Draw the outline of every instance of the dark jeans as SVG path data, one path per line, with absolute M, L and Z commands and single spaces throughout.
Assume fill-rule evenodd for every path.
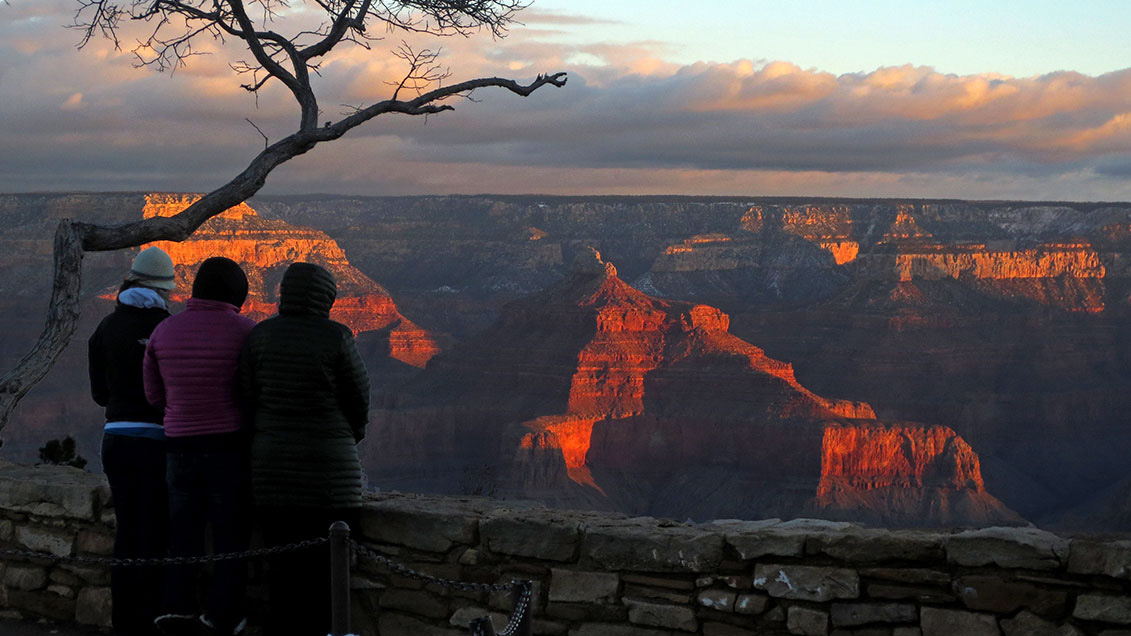
M 163 441 L 110 433 L 104 435 L 101 448 L 102 465 L 111 489 L 116 518 L 114 558 L 159 558 L 165 556 L 168 530 L 166 479 L 166 449 Z M 111 569 L 112 620 L 115 633 L 124 636 L 157 634 L 152 622 L 160 610 L 161 569 L 156 566 L 122 566 Z
M 322 545 L 274 556 L 268 560 L 268 604 L 264 627 L 264 636 L 326 636 L 330 630 L 331 611 L 329 545 Z M 259 507 L 257 511 L 257 520 L 261 524 L 263 541 L 266 547 L 280 546 L 312 538 L 326 537 L 331 524 L 338 520 L 345 521 L 355 533 L 359 518 L 359 509 L 323 509 L 296 507 Z
M 217 554 L 247 550 L 249 543 L 250 482 L 247 451 L 241 448 L 219 448 L 213 450 L 169 451 L 167 458 L 167 480 L 169 491 L 169 556 L 197 556 L 205 553 L 206 525 L 211 525 L 212 551 Z M 245 559 L 215 562 L 204 615 L 223 633 L 228 633 L 245 615 L 245 593 L 248 565 Z M 198 613 L 197 584 L 198 566 L 187 565 L 166 567 L 163 607 L 167 614 L 194 615 Z

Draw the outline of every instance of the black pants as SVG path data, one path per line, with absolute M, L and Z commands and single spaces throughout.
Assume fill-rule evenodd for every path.
M 165 556 L 168 530 L 165 443 L 158 440 L 110 433 L 103 436 L 101 451 L 103 469 L 109 482 L 115 509 L 116 522 L 114 558 L 159 558 Z M 151 635 L 158 633 L 152 622 L 159 612 L 162 572 L 159 566 L 119 566 L 111 569 L 112 620 L 115 633 L 121 636 Z
M 206 527 L 210 525 L 213 553 L 226 553 L 247 550 L 250 538 L 250 484 L 247 452 L 242 448 L 212 450 L 170 451 L 167 458 L 170 527 L 169 556 L 199 556 L 205 553 Z M 244 616 L 248 564 L 244 559 L 215 562 L 204 614 L 221 633 L 229 633 Z M 198 566 L 166 567 L 163 613 L 197 615 Z
M 329 548 L 326 543 L 318 546 L 271 557 L 268 561 L 268 607 L 264 623 L 264 636 L 324 636 L 330 632 L 331 610 Z M 335 521 L 345 521 L 355 532 L 359 521 L 359 509 L 323 509 L 296 507 L 259 507 L 256 513 L 261 526 L 263 540 L 266 547 L 281 546 L 312 538 L 327 537 L 330 525 Z

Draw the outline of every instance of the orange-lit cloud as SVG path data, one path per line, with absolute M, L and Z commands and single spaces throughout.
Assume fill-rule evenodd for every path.
M 479 76 L 508 76 L 528 82 L 537 72 L 569 71 L 569 85 L 521 98 L 499 90 L 477 91 L 473 100 L 450 100 L 456 111 L 427 119 L 385 115 L 333 144 L 295 160 L 268 181 L 268 191 L 373 193 L 483 192 L 768 194 L 778 193 L 1027 198 L 1128 198 L 1123 179 L 1131 173 L 1131 69 L 1093 77 L 1068 71 L 1019 78 L 999 74 L 955 75 L 908 64 L 838 75 L 784 61 L 744 60 L 677 65 L 667 61 L 668 43 L 567 43 L 546 28 L 585 22 L 585 16 L 528 13 L 528 27 L 516 25 L 509 38 L 409 38 L 414 48 L 442 48 L 448 83 Z M 295 101 L 277 81 L 255 96 L 239 87 L 251 77 L 233 75 L 228 63 L 246 57 L 231 42 L 201 41 L 201 54 L 171 76 L 134 67 L 134 57 L 100 40 L 74 51 L 75 32 L 59 28 L 71 15 L 70 0 L 41 0 L 5 8 L 14 19 L 0 23 L 0 52 L 9 64 L 0 74 L 1 152 L 20 161 L 0 174 L 0 188 L 10 191 L 45 189 L 209 190 L 237 174 L 263 145 L 260 129 L 273 141 L 293 131 L 299 115 Z M 394 35 L 368 49 L 347 46 L 326 59 L 314 83 L 321 97 L 322 118 L 335 121 L 351 108 L 388 98 L 406 65 L 387 52 L 399 43 Z

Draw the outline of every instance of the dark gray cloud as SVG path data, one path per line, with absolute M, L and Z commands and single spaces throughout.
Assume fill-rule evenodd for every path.
M 1126 198 L 1124 180 L 1131 170 L 1131 70 L 1092 77 L 1066 71 L 1028 78 L 945 75 L 928 68 L 905 66 L 837 76 L 780 62 L 699 63 L 678 68 L 661 60 L 662 43 L 575 46 L 549 42 L 517 29 L 507 41 L 445 39 L 454 80 L 479 75 L 505 75 L 528 79 L 538 72 L 568 70 L 571 76 L 565 89 L 546 88 L 525 99 L 500 90 L 478 91 L 474 101 L 452 101 L 458 110 L 426 119 L 386 115 L 334 144 L 297 159 L 269 180 L 269 190 L 368 193 L 491 191 L 650 192 L 718 188 L 720 193 L 759 192 L 778 183 L 865 195 L 903 194 L 912 186 L 934 188 L 923 196 L 962 196 L 967 185 L 985 196 L 1015 197 L 1038 186 L 1043 197 L 1063 191 L 1066 198 Z M 130 59 L 97 42 L 81 52 L 73 48 L 76 33 L 59 28 L 71 15 L 67 0 L 23 3 L 0 28 L 0 116 L 0 189 L 8 191 L 56 189 L 209 190 L 237 174 L 264 144 L 248 117 L 273 140 L 292 131 L 298 111 L 280 85 L 269 87 L 256 102 L 228 71 L 223 49 L 172 77 L 133 68 Z M 317 82 L 327 120 L 340 118 L 343 106 L 381 99 L 400 70 L 379 48 L 372 52 L 352 50 L 326 64 Z M 543 23 L 584 18 L 529 13 L 525 21 Z M 601 67 L 576 64 L 577 56 L 606 61 Z

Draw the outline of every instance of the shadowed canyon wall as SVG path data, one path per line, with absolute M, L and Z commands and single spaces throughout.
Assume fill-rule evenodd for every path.
M 1131 442 L 1124 414 L 1131 408 L 1131 205 L 936 201 L 832 201 L 792 199 L 457 197 L 379 198 L 292 197 L 255 199 L 258 228 L 280 223 L 312 240 L 333 239 L 351 266 L 381 285 L 426 333 L 450 334 L 463 352 L 475 350 L 474 340 L 495 343 L 462 374 L 473 377 L 462 397 L 440 389 L 428 404 L 417 389 L 453 365 L 438 359 L 418 378 L 416 368 L 383 356 L 390 345 L 364 331 L 359 337 L 372 364 L 397 371 L 378 382 L 372 455 L 403 456 L 405 473 L 372 483 L 386 488 L 457 483 L 461 492 L 515 493 L 513 475 L 524 475 L 528 496 L 541 485 L 567 485 L 559 499 L 597 507 L 646 497 L 652 486 L 620 491 L 602 484 L 629 483 L 617 462 L 675 480 L 672 460 L 711 458 L 716 471 L 670 486 L 712 507 L 711 493 L 734 500 L 728 479 L 775 463 L 750 460 L 794 458 L 795 472 L 765 471 L 788 495 L 760 500 L 767 510 L 784 510 L 804 499 L 824 511 L 883 507 L 956 520 L 982 508 L 953 502 L 982 488 L 1026 519 L 1050 526 L 1131 529 Z M 147 204 L 146 195 L 8 195 L 0 203 L 12 223 L 0 233 L 5 325 L 17 327 L 0 345 L 6 360 L 18 357 L 40 324 L 35 305 L 45 303 L 49 274 L 43 266 L 55 217 L 80 214 L 111 220 L 134 219 Z M 573 260 L 591 247 L 617 266 L 617 278 L 658 301 L 686 304 L 689 324 L 714 325 L 682 359 L 667 337 L 645 336 L 660 313 L 651 304 L 611 309 L 577 329 L 577 312 L 559 314 L 558 333 L 503 308 L 569 280 Z M 747 390 L 725 378 L 743 378 L 740 352 L 716 355 L 737 342 L 790 369 L 791 379 L 809 395 L 838 404 L 866 404 L 876 420 L 841 412 L 829 421 L 852 420 L 853 426 L 797 426 L 790 420 L 746 417 L 744 434 L 763 426 L 758 448 L 735 443 L 734 425 L 716 421 L 708 436 L 701 419 L 719 420 L 718 411 L 744 412 Z M 52 422 L 52 432 L 97 429 L 98 413 L 76 395 L 75 380 L 53 372 L 40 393 L 49 397 L 24 406 L 30 422 Z M 87 288 L 93 294 L 115 284 L 130 255 L 88 256 Z M 439 448 L 465 448 L 459 464 L 429 462 L 420 439 L 439 440 Z M 380 432 L 410 425 L 403 417 L 409 409 L 422 418 L 409 437 L 397 440 Z M 466 422 L 499 416 L 509 418 L 487 431 L 470 430 Z M 9 450 L 30 447 L 13 425 L 5 434 Z M 81 369 L 83 353 L 72 348 L 59 364 Z M 911 502 L 899 494 L 916 489 L 946 491 Z M 241 221 L 216 219 L 238 229 L 216 235 L 237 240 Z M 720 450 L 713 455 L 695 449 L 707 438 Z M 684 444 L 689 451 L 675 456 L 657 452 Z M 749 500 L 774 488 L 744 488 Z M 106 311 L 88 308 L 83 321 Z

